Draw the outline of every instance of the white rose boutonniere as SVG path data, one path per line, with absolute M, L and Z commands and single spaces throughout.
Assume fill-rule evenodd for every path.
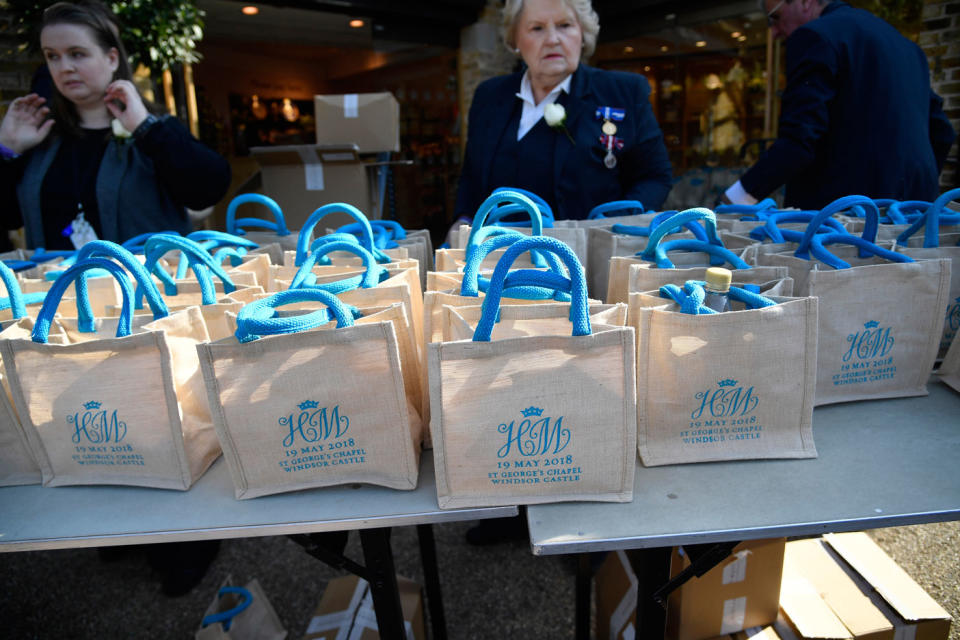
M 126 129 L 118 119 L 112 119 L 111 126 L 113 135 L 120 143 L 127 142 L 132 136 L 132 132 Z
M 557 103 L 553 103 L 546 106 L 544 113 L 544 120 L 551 128 L 563 131 L 573 145 L 575 142 L 567 129 L 565 124 L 566 118 L 566 113 L 563 105 Z

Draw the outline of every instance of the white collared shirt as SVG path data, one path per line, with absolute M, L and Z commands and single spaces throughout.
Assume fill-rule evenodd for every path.
M 549 93 L 539 104 L 535 103 L 529 75 L 529 71 L 525 71 L 522 77 L 520 91 L 515 95 L 523 101 L 523 107 L 516 140 L 522 139 L 537 123 L 543 117 L 546 106 L 555 102 L 562 91 L 569 93 L 572 75 L 571 73 Z

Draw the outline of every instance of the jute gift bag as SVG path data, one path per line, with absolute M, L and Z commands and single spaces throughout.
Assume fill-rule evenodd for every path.
M 9 385 L 5 375 L 0 370 L 0 382 L 3 386 L 0 390 L 0 486 L 31 484 L 39 484 L 41 480 L 40 470 L 30 451 L 18 416 L 10 398 Z M 7 291 L 8 310 L 12 313 L 12 320 L 16 321 L 27 316 L 26 306 L 14 272 L 4 263 L 0 261 L 0 275 Z
M 466 261 L 471 246 L 478 246 L 491 236 L 503 234 L 522 235 L 542 235 L 544 227 L 544 220 L 540 210 L 533 200 L 519 192 L 509 191 L 497 191 L 487 198 L 478 209 L 474 219 L 474 226 L 464 225 L 459 228 L 457 247 L 448 249 L 438 249 L 435 253 L 435 269 L 439 272 L 456 272 L 461 271 Z M 530 230 L 526 233 L 512 226 L 504 226 L 493 224 L 485 225 L 491 213 L 496 220 L 496 214 L 503 215 L 520 214 L 529 219 Z M 494 268 L 503 251 L 488 254 L 482 268 Z M 520 262 L 517 267 L 536 265 L 537 262 L 526 263 Z
M 942 381 L 960 393 L 960 340 L 954 340 L 946 354 L 937 373 Z
M 296 252 L 284 251 L 284 265 L 299 267 L 306 259 L 314 242 L 313 233 L 316 226 L 324 218 L 329 215 L 340 214 L 347 214 L 360 224 L 359 242 L 363 248 L 372 253 L 377 259 L 378 263 L 388 262 L 392 259 L 405 259 L 409 257 L 408 251 L 401 246 L 393 249 L 381 250 L 376 248 L 374 234 L 368 218 L 357 208 L 345 203 L 332 203 L 323 206 L 314 211 L 306 221 L 298 234 Z M 338 256 L 334 255 L 330 257 L 336 265 Z M 355 259 L 351 258 L 352 263 L 356 263 Z M 338 235 L 338 239 L 343 239 Z
M 115 484 L 187 490 L 220 453 L 203 391 L 195 345 L 207 339 L 202 316 L 196 308 L 168 315 L 161 298 L 148 279 L 139 282 L 157 319 L 132 315 L 133 290 L 124 272 L 115 262 L 102 258 L 89 258 L 72 267 L 55 282 L 31 331 L 29 319 L 0 333 L 0 350 L 12 395 L 32 452 L 41 468 L 44 486 L 84 484 Z M 119 318 L 53 319 L 58 301 L 72 281 L 91 269 L 106 269 L 120 282 L 125 306 Z M 115 327 L 116 338 L 101 335 Z
M 518 190 L 502 188 L 494 191 L 478 210 L 471 226 L 464 225 L 459 228 L 460 246 L 467 247 L 471 244 L 470 237 L 484 227 L 489 225 L 506 226 L 529 236 L 541 235 L 557 239 L 571 247 L 584 267 L 588 265 L 587 233 L 585 228 L 575 227 L 558 227 L 554 225 L 552 214 L 548 216 L 542 215 L 542 206 L 538 205 L 527 195 Z M 537 215 L 529 215 L 530 219 L 519 222 L 506 222 L 506 218 L 515 214 L 529 214 L 532 206 Z
M 312 488 L 360 482 L 407 490 L 417 487 L 420 435 L 408 410 L 394 324 L 369 319 L 373 324 L 355 325 L 351 311 L 331 293 L 317 289 L 299 289 L 277 293 L 243 307 L 237 318 L 237 338 L 198 345 L 209 402 L 238 499 Z M 298 316 L 279 316 L 276 310 L 282 305 L 309 301 L 319 302 L 326 307 Z M 311 331 L 335 319 L 336 329 Z
M 729 265 L 735 282 L 759 284 L 787 277 L 787 269 L 780 267 L 754 268 L 734 252 L 725 248 L 715 226 L 715 215 L 709 209 L 693 209 L 675 215 L 655 227 L 646 246 L 638 256 L 616 256 L 610 259 L 607 303 L 627 302 L 630 292 L 653 290 L 667 284 L 682 284 L 688 280 L 702 279 L 710 266 Z M 688 225 L 697 226 L 696 221 L 704 221 L 702 229 L 705 239 L 687 237 L 665 241 L 666 236 L 675 230 Z
M 643 293 L 631 294 L 631 318 L 637 333 L 637 364 L 638 450 L 644 466 L 725 460 L 816 457 L 812 428 L 817 346 L 817 300 L 813 298 L 768 298 L 731 286 L 731 312 L 715 313 L 703 306 L 703 284 L 690 281 L 681 289 L 671 284 L 663 288 L 674 300 L 660 300 L 660 304 L 639 301 Z
M 948 297 L 948 305 L 945 317 L 943 331 L 938 352 L 938 358 L 944 358 L 960 327 L 960 231 L 949 231 L 950 227 L 944 226 L 942 221 L 948 217 L 955 218 L 960 216 L 960 212 L 947 212 L 944 207 L 954 198 L 960 198 L 960 188 L 945 193 L 927 208 L 924 214 L 918 218 L 898 236 L 895 250 L 916 259 L 931 259 L 944 258 L 950 260 L 952 277 Z M 923 230 L 922 237 L 918 232 Z
M 227 209 L 225 227 L 227 233 L 247 238 L 261 245 L 276 243 L 285 250 L 296 250 L 298 235 L 287 228 L 286 222 L 280 206 L 272 199 L 262 194 L 252 193 L 237 195 L 230 202 Z M 272 220 L 257 218 L 237 218 L 237 210 L 240 206 L 246 204 L 263 205 L 274 219 Z
M 284 640 L 287 636 L 287 632 L 257 579 L 250 580 L 244 587 L 230 586 L 232 578 L 228 575 L 219 588 L 215 597 L 204 613 L 200 628 L 195 633 L 194 640 Z
M 757 257 L 762 264 L 786 266 L 795 283 L 795 295 L 819 297 L 819 323 L 817 405 L 857 400 L 927 395 L 926 384 L 932 372 L 942 334 L 950 284 L 950 261 L 942 258 L 914 260 L 908 256 L 883 249 L 870 240 L 875 237 L 879 215 L 871 199 L 852 196 L 834 202 L 816 215 L 793 253 L 760 253 Z M 838 208 L 846 208 L 854 202 L 868 209 L 864 237 L 843 233 L 816 233 L 820 224 Z
M 528 238 L 510 246 L 496 268 L 473 339 L 428 345 L 432 432 L 436 467 L 438 502 L 441 508 L 541 503 L 575 500 L 626 502 L 632 500 L 636 435 L 635 361 L 633 331 L 626 327 L 590 326 L 584 271 L 570 248 L 553 238 Z M 531 249 L 552 251 L 561 257 L 569 270 L 572 302 L 567 313 L 573 335 L 530 335 L 491 340 L 507 275 L 514 258 Z M 526 271 L 532 277 L 541 272 Z
M 407 250 L 409 258 L 417 260 L 422 267 L 422 276 L 421 285 L 425 286 L 425 275 L 427 271 L 433 270 L 434 251 L 429 231 L 424 229 L 416 230 L 408 230 L 394 220 L 370 220 L 370 225 L 374 232 L 374 246 L 378 249 L 385 250 L 403 247 Z M 364 232 L 361 223 L 352 223 L 335 229 L 328 229 L 328 234 L 337 233 L 349 233 L 359 237 Z

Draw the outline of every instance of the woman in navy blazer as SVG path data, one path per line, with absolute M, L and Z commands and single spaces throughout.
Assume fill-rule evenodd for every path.
M 507 45 L 524 60 L 525 71 L 486 80 L 476 89 L 469 114 L 466 152 L 458 190 L 455 214 L 471 217 L 485 198 L 497 187 L 520 187 L 540 195 L 552 208 L 556 219 L 584 219 L 594 206 L 611 200 L 638 199 L 648 211 L 660 208 L 671 187 L 672 172 L 664 142 L 649 101 L 650 86 L 642 75 L 601 70 L 581 64 L 581 56 L 592 55 L 600 26 L 589 0 L 507 0 L 504 7 L 503 34 Z M 542 117 L 545 106 L 556 102 L 565 108 L 565 127 L 550 128 Z

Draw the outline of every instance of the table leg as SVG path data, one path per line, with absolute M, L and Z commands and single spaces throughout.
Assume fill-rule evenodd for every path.
M 669 580 L 672 547 L 657 548 L 643 549 L 638 552 L 638 564 L 637 568 L 638 588 L 636 637 L 652 640 L 660 640 L 664 637 L 666 620 L 666 608 L 654 598 L 654 593 Z
M 431 524 L 425 524 L 417 526 L 417 531 L 424 574 L 425 588 L 430 615 L 433 640 L 446 640 L 447 635 L 436 554 L 435 541 Z
M 589 640 L 591 631 L 591 591 L 593 571 L 590 553 L 579 553 L 577 559 L 577 567 L 575 597 L 575 639 L 580 640 Z
M 388 639 L 405 640 L 406 636 L 392 552 L 390 545 L 390 528 L 378 528 L 376 529 L 363 529 L 359 532 L 375 611 L 381 638 Z

